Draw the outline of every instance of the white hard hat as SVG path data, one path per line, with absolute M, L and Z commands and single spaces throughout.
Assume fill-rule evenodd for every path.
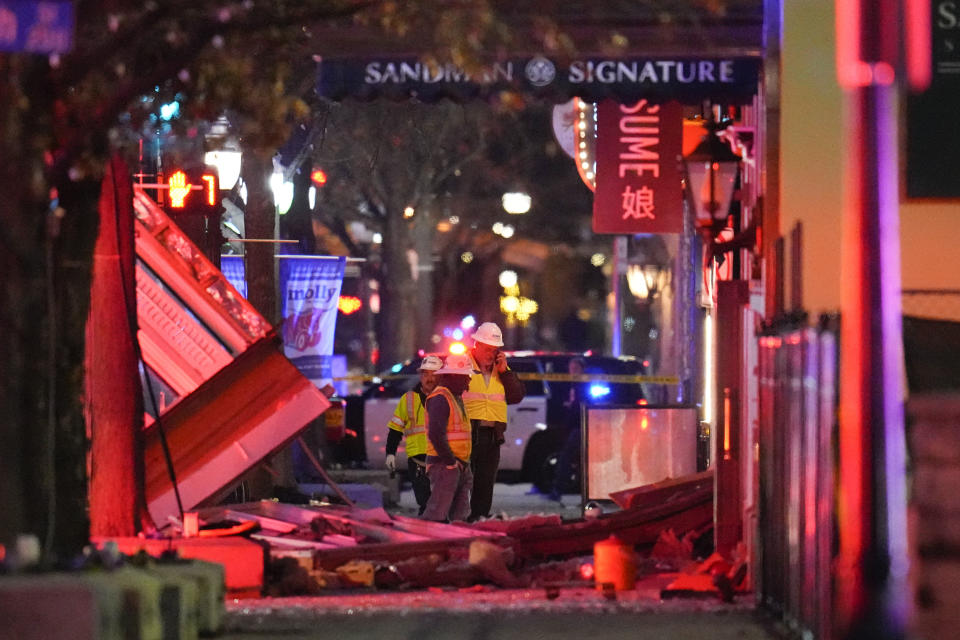
M 500 347 L 504 346 L 501 329 L 495 323 L 489 322 L 485 322 L 478 326 L 476 331 L 471 337 L 477 342 L 481 342 L 496 347 Z
M 453 354 L 448 356 L 443 367 L 435 372 L 439 375 L 442 374 L 471 375 L 475 372 L 470 358 L 464 354 Z
M 432 371 L 434 372 L 442 368 L 443 362 L 439 356 L 435 355 L 427 355 L 418 368 L 418 371 Z

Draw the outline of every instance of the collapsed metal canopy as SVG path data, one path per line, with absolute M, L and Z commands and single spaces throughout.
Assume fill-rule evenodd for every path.
M 691 103 L 707 100 L 730 103 L 748 103 L 758 91 L 761 66 L 761 58 L 744 56 L 719 57 L 715 56 L 620 57 L 616 58 L 591 57 L 560 63 L 542 55 L 515 57 L 491 64 L 480 71 L 470 73 L 451 63 L 430 64 L 414 56 L 340 57 L 319 59 L 317 89 L 321 96 L 336 100 L 348 98 L 373 99 L 381 97 L 393 99 L 416 99 L 429 102 L 447 98 L 458 101 L 490 97 L 506 91 L 518 92 L 557 103 L 565 102 L 575 95 L 594 103 L 609 97 L 624 103 L 640 100 L 676 100 Z
M 223 275 L 139 186 L 135 186 L 138 338 L 143 356 L 145 381 L 148 393 L 145 439 L 145 494 L 153 521 L 163 526 L 181 508 L 191 509 L 217 498 L 243 474 L 293 439 L 310 422 L 330 406 L 329 399 L 282 354 L 279 337 L 265 319 L 232 287 Z

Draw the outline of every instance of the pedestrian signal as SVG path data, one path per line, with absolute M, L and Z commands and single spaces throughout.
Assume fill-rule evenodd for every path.
M 220 198 L 219 187 L 216 172 L 212 171 L 187 171 L 178 168 L 168 178 L 166 183 L 167 195 L 167 206 L 178 213 L 212 214 L 220 212 Z

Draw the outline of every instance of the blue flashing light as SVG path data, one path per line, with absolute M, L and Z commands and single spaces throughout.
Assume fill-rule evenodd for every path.
M 160 106 L 160 115 L 161 119 L 168 121 L 179 116 L 180 110 L 180 106 L 178 102 L 174 101 Z
M 445 327 L 442 332 L 444 337 L 450 338 L 452 335 L 452 329 L 449 327 Z
M 592 398 L 598 398 L 603 397 L 609 394 L 611 390 L 609 386 L 604 384 L 594 383 L 589 388 L 589 393 Z
M 452 337 L 456 340 L 462 340 L 464 335 L 462 329 L 458 328 L 455 328 L 452 332 Z
M 402 363 L 397 363 L 391 367 L 391 372 L 393 373 L 397 373 L 401 370 L 403 366 Z
M 476 318 L 472 315 L 467 315 L 461 320 L 460 325 L 463 329 L 470 329 L 476 325 Z

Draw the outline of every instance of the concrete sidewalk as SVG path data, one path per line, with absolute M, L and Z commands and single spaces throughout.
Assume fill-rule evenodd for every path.
M 364 638 L 497 639 L 574 638 L 581 640 L 595 638 L 741 640 L 775 640 L 787 637 L 756 613 L 752 597 L 742 597 L 729 604 L 713 598 L 660 600 L 660 590 L 674 576 L 663 574 L 642 579 L 635 590 L 617 593 L 613 601 L 591 588 L 561 588 L 551 594 L 545 589 L 498 589 L 494 587 L 386 592 L 357 592 L 332 596 L 228 601 L 225 638 L 238 640 L 270 637 L 359 639 Z
M 641 578 L 635 590 L 620 592 L 611 600 L 595 590 L 581 585 L 552 588 L 506 589 L 483 585 L 465 589 L 444 588 L 404 591 L 376 591 L 356 590 L 321 596 L 227 601 L 226 638 L 233 640 L 264 638 L 334 638 L 342 640 L 375 638 L 449 640 L 469 639 L 512 640 L 531 640 L 543 638 L 611 638 L 674 640 L 772 640 L 786 637 L 758 614 L 752 596 L 742 596 L 727 604 L 714 597 L 661 600 L 660 592 L 676 575 L 663 573 Z M 580 495 L 565 495 L 559 503 L 532 491 L 530 484 L 496 484 L 493 513 L 507 517 L 556 514 L 568 520 L 582 516 Z M 418 509 L 410 488 L 400 492 L 399 504 L 387 509 L 392 513 L 415 516 Z M 615 509 L 611 502 L 603 508 Z

